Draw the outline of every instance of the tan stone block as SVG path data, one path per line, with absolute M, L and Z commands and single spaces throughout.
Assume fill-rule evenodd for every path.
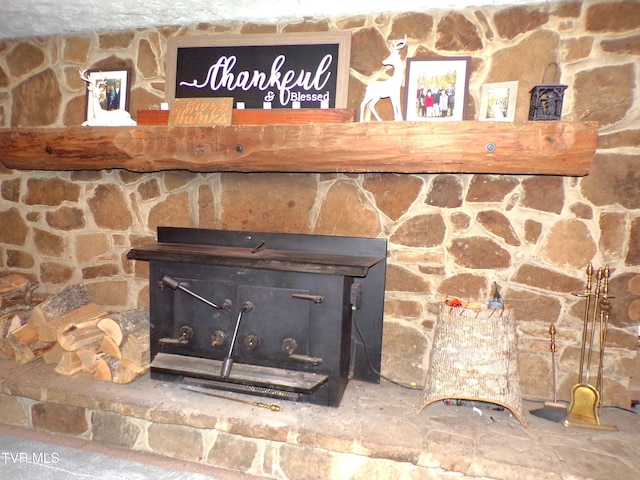
M 502 202 L 508 194 L 512 192 L 520 183 L 517 177 L 512 176 L 490 175 L 479 175 L 472 176 L 468 189 L 465 201 L 470 202 Z
M 462 300 L 473 301 L 481 301 L 483 294 L 488 295 L 489 290 L 487 281 L 484 277 L 477 275 L 465 273 L 450 275 L 441 282 L 437 290 L 440 294 L 458 298 Z
M 350 68 L 367 77 L 384 68 L 380 62 L 390 54 L 390 47 L 378 29 L 369 27 L 357 31 L 353 33 L 351 41 L 351 51 Z M 358 106 L 363 97 L 359 95 Z
M 521 243 L 517 235 L 508 218 L 500 212 L 496 210 L 487 210 L 478 212 L 476 219 L 486 230 L 504 239 L 507 244 L 514 246 L 520 246 Z
M 245 34 L 270 34 L 277 33 L 277 26 L 269 24 L 261 24 L 250 22 L 248 22 L 242 25 L 240 33 Z
M 199 462 L 203 460 L 204 456 L 203 437 L 202 431 L 194 428 L 177 425 L 154 423 L 148 427 L 147 432 L 149 446 L 152 452 L 158 454 L 180 459 Z
M 137 190 L 142 200 L 145 201 L 156 198 L 160 197 L 160 188 L 158 182 L 156 178 L 152 178 L 145 181 L 138 186 Z
M 35 265 L 35 261 L 34 256 L 29 253 L 23 251 L 15 250 L 6 250 L 6 264 L 8 267 L 22 269 L 32 269 Z
M 248 472 L 251 468 L 258 454 L 258 443 L 254 440 L 235 435 L 230 435 L 219 431 L 212 446 L 207 454 L 206 461 L 210 464 L 220 467 L 244 472 Z
M 451 255 L 454 262 L 462 267 L 480 269 L 497 269 L 510 267 L 511 261 L 511 257 L 510 253 L 493 240 L 489 238 L 476 236 L 461 238 L 454 238 L 446 249 Z
M 267 231 L 278 231 L 292 233 L 310 233 L 309 216 L 316 200 L 317 184 L 315 176 L 311 175 L 274 173 L 276 174 L 224 174 L 221 178 L 221 225 L 223 229 Z
M 407 300 L 395 299 L 387 297 L 385 298 L 384 309 L 384 315 L 386 316 L 402 318 L 419 318 L 422 312 L 421 306 L 419 302 Z
M 92 197 L 88 199 L 88 204 L 95 221 L 98 227 L 122 231 L 130 228 L 133 220 L 128 203 L 121 188 L 112 184 L 101 184 L 96 187 L 93 193 Z
M 83 65 L 87 62 L 91 46 L 91 39 L 88 37 L 69 37 L 65 39 L 63 51 L 63 58 L 68 61 Z
M 45 56 L 42 48 L 26 41 L 17 43 L 6 56 L 7 65 L 9 69 L 10 74 L 14 77 L 20 78 L 33 71 L 44 64 Z
M 33 238 L 38 254 L 50 257 L 62 258 L 66 256 L 66 241 L 64 237 L 39 229 L 34 229 L 33 234 Z
M 112 280 L 110 281 L 94 282 L 86 286 L 95 302 L 100 305 L 111 306 L 126 306 L 129 299 L 129 283 L 125 280 Z
M 411 217 L 401 223 L 391 237 L 389 242 L 412 247 L 435 247 L 441 245 L 444 240 L 446 231 L 446 226 L 442 217 L 440 214 L 435 213 L 433 214 L 424 214 Z
M 444 254 L 441 250 L 435 251 L 411 250 L 405 250 L 393 251 L 389 249 L 388 253 L 394 260 L 401 264 L 415 264 L 420 265 L 429 264 L 444 265 Z
M 632 0 L 624 0 L 620 1 L 612 1 L 602 2 L 587 6 L 585 14 L 585 28 L 590 31 L 599 32 L 620 32 L 636 30 L 640 27 L 640 15 L 638 15 L 638 6 L 636 1 Z
M 99 35 L 99 45 L 100 49 L 106 50 L 117 49 L 126 49 L 130 47 L 135 36 L 134 32 L 120 31 L 122 32 L 107 33 Z
M 471 52 L 479 50 L 483 48 L 483 44 L 482 39 L 474 23 L 473 23 L 461 13 L 449 13 L 440 20 L 437 27 L 437 33 L 436 48 L 440 50 L 451 51 L 460 51 Z
M 43 403 L 39 402 L 31 405 L 31 413 L 33 428 L 53 433 L 78 436 L 85 433 L 89 427 L 86 416 L 86 410 L 82 408 L 51 403 Z
M 18 210 L 14 207 L 4 211 L 0 211 L 0 225 L 11 225 L 13 228 L 0 228 L 0 242 L 6 244 L 22 246 L 25 242 L 29 231 L 29 228 L 20 214 Z
M 563 220 L 552 225 L 544 240 L 539 254 L 547 261 L 552 264 L 567 270 L 577 270 L 586 266 L 592 261 L 597 251 L 597 247 L 587 226 L 581 220 L 573 219 Z
M 12 96 L 13 100 L 11 122 L 11 127 L 36 127 L 53 125 L 57 121 L 61 106 L 62 94 L 57 76 L 53 69 L 49 68 L 29 77 L 12 89 Z
M 158 64 L 158 60 L 148 40 L 144 39 L 141 39 L 138 45 L 137 67 L 144 78 L 156 78 L 160 73 L 160 69 Z
M 0 395 L 0 423 L 5 424 L 23 426 L 28 427 L 30 422 L 29 415 L 29 407 L 25 400 L 19 397 L 8 395 Z
M 63 206 L 54 211 L 47 211 L 45 216 L 46 218 L 46 222 L 51 228 L 66 231 L 83 229 L 85 225 L 84 211 L 79 208 Z
M 640 55 L 640 35 L 635 35 L 623 39 L 605 40 L 601 41 L 601 48 L 607 52 L 618 55 Z
M 214 193 L 210 185 L 201 185 L 198 190 L 198 228 L 214 228 L 217 223 Z
M 132 449 L 135 445 L 142 433 L 142 428 L 133 422 L 131 417 L 127 417 L 116 413 L 98 410 L 91 413 L 91 420 L 92 440 L 107 445 L 115 447 Z
M 76 246 L 75 251 L 75 257 L 78 263 L 82 264 L 95 259 L 110 252 L 111 247 L 108 234 L 102 233 L 97 233 L 93 234 L 83 234 L 75 236 L 75 242 Z
M 185 227 L 191 227 L 195 226 L 192 218 L 189 195 L 186 191 L 185 193 L 170 195 L 165 201 L 157 203 L 149 212 L 148 223 L 148 228 L 154 231 L 160 226 Z
M 565 191 L 563 177 L 555 177 L 533 176 L 522 180 L 523 194 L 521 198 L 521 203 L 523 207 L 530 208 L 546 212 L 560 214 L 564 205 L 565 197 Z
M 26 195 L 23 201 L 28 205 L 35 205 L 58 206 L 65 202 L 77 202 L 80 196 L 81 189 L 79 185 L 59 178 L 52 177 L 48 178 L 29 178 L 27 181 Z
M 426 294 L 430 293 L 430 287 L 428 282 L 421 276 L 415 273 L 410 270 L 397 265 L 390 264 L 387 266 L 385 287 L 386 291 L 396 291 Z
M 40 278 L 42 282 L 56 284 L 64 284 L 68 282 L 72 279 L 74 270 L 71 267 L 53 262 L 42 262 L 40 268 Z
M 329 30 L 329 26 L 328 21 L 324 19 L 318 20 L 305 18 L 303 22 L 293 24 L 289 24 L 283 27 L 283 33 L 295 33 L 302 32 L 300 33 L 311 32 L 325 32 Z
M 517 6 L 500 10 L 494 14 L 494 23 L 500 36 L 509 40 L 513 39 L 520 34 L 538 29 L 543 25 L 547 23 L 549 19 L 549 13 L 541 8 L 534 8 L 523 6 Z
M 388 375 L 393 372 L 391 376 L 397 381 L 408 384 L 413 383 L 422 384 L 425 373 L 421 368 L 428 353 L 427 348 L 428 344 L 421 328 L 409 327 L 396 322 L 386 320 L 384 326 L 384 331 L 382 347 L 382 373 Z
M 635 66 L 632 62 L 620 65 L 606 66 L 577 72 L 573 86 L 573 93 L 574 99 L 573 112 L 578 120 L 598 121 L 601 128 L 619 122 L 627 115 L 634 101 L 633 90 L 628 87 L 635 83 Z M 599 95 L 591 95 L 592 91 L 597 91 Z
M 403 12 L 396 15 L 391 18 L 383 17 L 385 16 L 378 17 L 379 25 L 391 23 L 391 32 L 388 39 L 398 39 L 403 38 L 405 34 L 411 39 L 425 39 L 429 38 L 433 30 L 434 24 L 434 17 L 428 14 L 419 12 Z
M 363 187 L 371 192 L 374 196 L 377 208 L 394 221 L 398 219 L 407 212 L 421 191 L 423 184 L 423 180 L 414 175 L 392 174 L 369 174 L 364 177 Z
M 293 479 L 320 479 L 337 478 L 332 476 L 333 466 L 335 460 L 336 454 L 320 449 L 307 448 L 294 445 L 283 444 L 279 450 L 279 466 L 286 478 Z
M 579 38 L 573 38 L 563 41 L 562 46 L 564 61 L 567 62 L 574 62 L 588 57 L 591 53 L 594 41 L 594 37 L 581 37 Z
M 317 222 L 313 230 L 315 234 L 338 235 L 364 237 L 377 237 L 382 231 L 379 215 L 377 211 L 370 201 L 357 186 L 356 184 L 349 181 L 336 181 L 329 189 L 320 208 Z
M 540 266 L 524 263 L 518 267 L 517 272 L 512 281 L 523 284 L 546 290 L 553 292 L 570 294 L 572 292 L 576 292 L 581 291 L 584 287 L 584 280 L 576 278 L 556 272 Z
M 13 202 L 18 202 L 20 198 L 21 186 L 21 182 L 19 178 L 5 180 L 0 183 L 0 192 L 2 199 Z
M 462 206 L 463 192 L 463 184 L 460 176 L 454 175 L 438 175 L 434 176 L 428 189 L 427 196 L 424 202 L 429 205 L 446 208 L 454 208 Z
M 180 171 L 178 172 L 164 172 L 163 177 L 164 184 L 167 191 L 172 192 L 181 188 L 193 181 L 198 177 L 197 173 L 185 171 Z

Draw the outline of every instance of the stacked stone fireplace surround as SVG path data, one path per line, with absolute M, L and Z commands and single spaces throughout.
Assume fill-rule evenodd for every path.
M 196 173 L 177 171 L 138 174 L 122 170 L 56 172 L 8 170 L 0 165 L 0 270 L 22 273 L 40 283 L 39 293 L 54 293 L 71 284 L 84 283 L 98 303 L 113 311 L 148 305 L 147 264 L 126 260 L 128 249 L 154 240 L 158 225 L 223 229 L 377 237 L 389 240 L 383 347 L 383 374 L 399 381 L 424 383 L 438 304 L 444 294 L 471 300 L 488 299 L 493 281 L 502 286 L 504 299 L 517 310 L 520 382 L 524 397 L 551 399 L 549 323 L 557 327 L 558 397 L 567 401 L 578 374 L 583 301 L 570 293 L 584 288 L 586 264 L 611 267 L 614 308 L 607 340 L 604 387 L 606 404 L 627 408 L 640 397 L 640 368 L 637 355 L 640 318 L 640 96 L 637 90 L 640 71 L 640 10 L 636 1 L 602 2 L 586 0 L 510 7 L 487 7 L 294 20 L 280 23 L 225 23 L 112 32 L 93 32 L 78 36 L 28 39 L 0 42 L 0 127 L 73 127 L 84 121 L 85 91 L 79 68 L 132 69 L 131 113 L 157 107 L 164 100 L 166 39 L 175 35 L 349 31 L 352 35 L 348 107 L 358 111 L 367 81 L 384 78 L 379 61 L 387 56 L 391 40 L 408 35 L 408 57 L 465 56 L 472 57 L 468 117 L 476 119 L 482 83 L 519 80 L 516 121 L 526 121 L 530 88 L 542 82 L 546 66 L 556 61 L 561 69 L 561 83 L 568 84 L 562 120 L 600 122 L 597 154 L 588 177 L 446 174 L 362 174 Z M 378 109 L 385 119 L 392 119 L 391 107 L 382 100 Z

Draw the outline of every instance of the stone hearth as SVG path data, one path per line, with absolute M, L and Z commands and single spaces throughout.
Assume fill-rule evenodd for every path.
M 54 373 L 52 367 L 40 362 L 19 366 L 15 362 L 2 360 L 0 366 L 0 423 L 85 439 L 118 448 L 156 453 L 168 457 L 247 473 L 265 478 L 306 480 L 336 478 L 370 479 L 374 478 L 433 479 L 449 478 L 534 479 L 632 479 L 640 469 L 640 418 L 636 413 L 619 409 L 605 409 L 601 422 L 618 425 L 620 432 L 600 432 L 582 429 L 568 429 L 560 424 L 530 415 L 529 410 L 541 407 L 541 403 L 524 402 L 529 427 L 524 427 L 507 411 L 491 410 L 488 404 L 478 404 L 482 409 L 436 403 L 417 413 L 423 397 L 421 390 L 409 390 L 387 382 L 377 385 L 351 381 L 339 409 L 278 400 L 282 410 L 278 412 L 186 391 L 174 384 L 153 381 L 146 376 L 129 385 L 95 382 L 87 375 L 62 377 Z M 236 397 L 255 401 L 258 397 Z

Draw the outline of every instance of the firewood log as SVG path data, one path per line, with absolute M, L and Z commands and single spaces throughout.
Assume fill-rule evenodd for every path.
M 121 345 L 124 338 L 136 331 L 149 328 L 149 311 L 145 308 L 140 308 L 126 311 L 124 312 L 110 315 L 99 322 L 99 327 L 110 337 L 114 340 L 117 345 Z
M 96 326 L 100 318 L 94 318 L 78 323 L 72 323 L 67 325 L 63 330 L 58 333 L 57 338 L 58 343 L 65 351 L 74 351 L 85 348 L 94 348 L 96 351 L 101 344 L 105 333 Z
M 52 349 L 56 342 L 44 342 L 39 339 L 38 334 L 38 330 L 32 325 L 28 323 L 10 333 L 7 339 L 14 352 L 15 359 L 21 364 L 25 364 L 30 362 L 39 358 L 48 351 Z
M 33 316 L 33 322 L 39 325 L 39 322 L 47 322 L 89 303 L 92 301 L 89 293 L 84 285 L 72 285 L 57 293 L 38 305 L 39 315 Z
M 59 363 L 62 357 L 64 351 L 56 342 L 52 349 L 43 354 L 42 358 L 45 363 L 54 365 Z
M 113 382 L 119 384 L 127 384 L 133 382 L 145 373 L 150 368 L 149 364 L 142 366 L 123 358 L 117 366 L 115 371 L 113 374 Z
M 108 355 L 104 355 L 98 360 L 95 371 L 93 375 L 94 380 L 109 381 L 114 383 L 123 384 L 131 383 L 145 373 L 149 369 L 149 365 L 141 366 L 125 359 L 121 360 L 112 357 Z
M 63 351 L 61 358 L 55 368 L 55 372 L 61 374 L 69 376 L 73 375 L 80 372 L 84 370 L 83 365 L 76 351 L 75 352 Z
M 74 352 L 78 357 L 82 365 L 84 371 L 89 373 L 93 373 L 96 369 L 98 361 L 104 354 L 96 352 L 90 349 L 81 349 Z
M 99 350 L 101 352 L 108 354 L 113 357 L 118 359 L 122 359 L 122 352 L 120 348 L 116 342 L 109 336 L 105 335 L 101 343 Z
M 13 332 L 24 325 L 28 318 L 28 312 L 22 311 L 20 312 L 16 312 L 4 315 L 0 319 L 0 356 L 9 359 L 14 359 L 15 357 L 14 351 L 7 337 Z
M 56 341 L 62 332 L 66 330 L 73 329 L 73 326 L 88 323 L 86 322 L 97 324 L 97 321 L 108 314 L 103 308 L 94 303 L 88 303 L 81 306 L 56 317 L 56 318 L 37 325 L 37 329 L 41 340 L 46 341 Z
M 141 366 L 147 366 L 150 362 L 150 333 L 148 328 L 131 333 L 124 342 L 121 350 L 123 358 Z

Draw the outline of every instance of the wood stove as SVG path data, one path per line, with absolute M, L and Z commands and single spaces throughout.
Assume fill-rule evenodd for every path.
M 151 377 L 158 380 L 179 382 L 217 389 L 338 407 L 349 378 L 355 378 L 376 383 L 380 380 L 381 351 L 387 243 L 385 239 L 158 227 L 158 243 L 130 250 L 127 258 L 150 261 Z

